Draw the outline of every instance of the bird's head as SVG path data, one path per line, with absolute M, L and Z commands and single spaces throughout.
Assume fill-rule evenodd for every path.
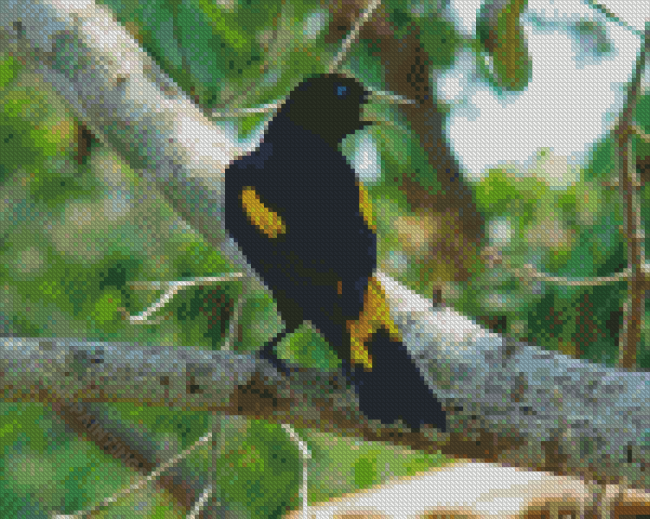
M 369 94 L 356 79 L 337 74 L 325 74 L 303 80 L 291 93 L 281 110 L 282 114 L 307 131 L 321 136 L 329 143 L 334 146 L 338 145 L 346 136 L 370 124 L 361 120 L 362 106 L 368 102 Z

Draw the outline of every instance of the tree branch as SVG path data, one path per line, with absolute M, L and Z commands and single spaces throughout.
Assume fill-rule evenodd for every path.
M 353 389 L 341 387 L 339 374 L 301 368 L 285 379 L 267 363 L 249 355 L 122 343 L 94 343 L 57 339 L 0 339 L 0 397 L 4 400 L 52 402 L 51 391 L 67 401 L 125 402 L 199 410 L 207 410 L 258 418 L 403 445 L 430 452 L 439 450 L 448 455 L 503 463 L 617 484 L 625 476 L 631 487 L 650 489 L 650 402 L 647 397 L 650 386 L 650 374 L 608 368 L 515 342 L 487 332 L 468 319 L 447 308 L 431 309 L 431 303 L 380 273 L 380 280 L 386 288 L 392 313 L 415 359 L 447 411 L 449 435 L 430 430 L 414 433 L 368 421 L 359 413 Z

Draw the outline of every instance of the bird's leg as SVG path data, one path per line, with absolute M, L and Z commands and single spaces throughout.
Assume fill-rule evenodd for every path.
M 276 353 L 275 348 L 280 341 L 295 330 L 286 330 L 276 335 L 273 339 L 267 342 L 258 352 L 258 357 L 268 361 L 280 372 L 284 373 L 286 376 L 290 376 L 291 369 L 286 361 L 278 358 Z

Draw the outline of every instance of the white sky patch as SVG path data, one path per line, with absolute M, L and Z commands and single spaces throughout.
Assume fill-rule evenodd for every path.
M 454 154 L 460 160 L 469 180 L 479 180 L 487 168 L 507 163 L 525 163 L 542 148 L 549 148 L 553 154 L 566 156 L 570 164 L 585 164 L 590 147 L 607 132 L 623 106 L 627 83 L 631 78 L 640 47 L 640 39 L 628 29 L 607 21 L 605 25 L 606 35 L 612 46 L 611 52 L 600 55 L 580 53 L 579 34 L 571 27 L 582 19 L 604 21 L 604 17 L 578 0 L 531 0 L 522 21 L 532 62 L 533 76 L 525 91 L 509 93 L 500 96 L 484 82 L 476 79 L 473 58 L 458 59 L 454 67 L 438 82 L 439 96 L 452 105 L 447 134 Z M 530 16 L 536 17 L 547 23 L 545 28 L 536 26 Z M 634 0 L 634 4 L 640 5 L 646 1 Z M 457 9 L 460 2 L 451 2 Z
M 450 5 L 451 10 L 457 22 L 457 29 L 466 36 L 472 37 L 476 32 L 476 19 L 478 11 L 485 0 L 451 0 Z
M 368 134 L 362 134 L 358 139 L 356 148 L 352 158 L 352 165 L 362 183 L 373 183 L 379 181 L 381 175 L 380 158 L 379 150 L 373 138 Z
M 615 13 L 616 15 L 627 23 L 633 26 L 636 30 L 643 31 L 645 20 L 650 19 L 650 2 L 646 0 L 608 0 L 605 4 L 611 12 Z
M 639 31 L 643 31 L 645 20 L 650 19 L 650 3 L 646 0 L 607 0 L 606 5 L 608 9 L 625 22 L 629 24 Z M 486 0 L 450 0 L 450 8 L 457 21 L 457 29 L 467 36 L 473 36 L 476 32 L 476 14 Z M 576 13 L 580 15 L 592 13 L 597 13 L 597 11 L 589 7 L 584 0 L 529 0 L 528 9 L 538 11 L 545 10 L 545 16 L 554 16 L 554 13 Z
M 320 10 L 307 16 L 304 26 L 303 31 L 304 36 L 309 40 L 315 40 L 326 25 L 328 21 L 328 15 L 324 11 Z

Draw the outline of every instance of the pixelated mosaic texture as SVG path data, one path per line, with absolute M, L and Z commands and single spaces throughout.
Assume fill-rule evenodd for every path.
M 508 273 L 533 261 L 539 270 L 578 277 L 603 276 L 625 267 L 625 246 L 621 239 L 622 211 L 616 190 L 604 185 L 615 166 L 614 140 L 605 135 L 576 183 L 561 191 L 550 188 L 548 178 L 558 168 L 573 169 L 551 150 L 541 149 L 525 170 L 510 165 L 493 168 L 469 189 L 448 144 L 422 129 L 424 122 L 406 118 L 395 105 L 369 107 L 367 116 L 379 123 L 345 140 L 342 150 L 368 188 L 379 237 L 378 266 L 421 295 L 442 300 L 495 331 L 573 356 L 610 364 L 617 358 L 625 294 L 619 284 L 567 290 L 523 279 Z M 195 287 L 180 294 L 160 314 L 167 318 L 152 327 L 134 327 L 121 317 L 138 313 L 158 299 L 162 292 L 132 289 L 134 282 L 204 277 L 237 271 L 226 258 L 184 225 L 167 202 L 109 147 L 103 146 L 16 52 L 9 49 L 0 56 L 0 95 L 2 106 L 0 153 L 2 203 L 0 334 L 32 337 L 49 336 L 191 345 L 219 350 L 227 339 L 229 320 L 242 292 L 237 283 Z M 202 108 L 219 110 L 221 106 L 257 106 L 285 96 L 306 70 L 321 69 L 342 40 L 356 11 L 346 3 L 338 10 L 307 2 L 262 2 L 254 10 L 232 2 L 213 9 L 182 6 L 176 11 L 150 3 L 128 8 L 110 5 L 120 23 Z M 124 486 L 135 471 L 71 432 L 65 413 L 41 404 L 3 404 L 3 501 L 7 517 L 82 509 Z M 233 436 L 232 461 L 224 461 L 223 482 L 237 477 L 249 482 L 245 489 L 224 486 L 223 495 L 245 510 L 267 515 L 281 507 L 297 505 L 299 457 L 276 425 L 249 423 L 225 429 Z M 400 91 L 384 79 L 385 56 L 403 45 L 427 60 L 418 64 L 430 91 L 407 91 L 433 105 L 433 74 L 450 66 L 462 40 L 455 22 L 440 16 L 420 16 L 420 5 L 387 5 L 381 16 L 394 48 L 363 38 L 349 49 L 350 74 L 378 89 Z M 396 453 L 382 445 L 356 445 L 313 433 L 308 444 L 323 455 L 322 467 L 310 473 L 310 499 L 316 501 L 440 463 L 433 457 L 408 451 Z M 134 437 L 121 439 L 149 456 L 146 467 L 154 467 L 161 452 L 174 452 L 194 442 L 209 425 L 205 415 L 114 405 L 91 410 L 92 419 L 129 429 Z M 235 349 L 252 352 L 277 331 L 281 325 L 270 293 L 260 291 L 248 296 L 240 318 Z M 495 48 L 495 34 L 482 28 L 479 36 L 497 59 L 495 75 L 503 90 L 526 90 L 531 75 L 522 40 L 515 29 L 514 50 Z M 279 347 L 282 354 L 306 365 L 324 367 L 337 364 L 327 345 L 307 328 Z M 201 484 L 199 467 L 208 454 L 190 464 L 144 507 L 152 512 L 167 505 L 174 488 Z M 239 139 L 257 139 L 263 115 L 214 121 L 226 129 L 235 127 Z M 601 25 L 584 24 L 575 30 L 579 41 L 595 42 L 594 56 L 613 52 Z M 644 204 L 648 147 L 638 138 L 634 151 Z M 639 96 L 637 123 L 648 132 L 648 96 Z M 278 459 L 287 465 L 285 478 L 269 477 L 261 466 L 275 466 Z M 650 361 L 643 329 L 636 362 L 641 369 Z M 509 66 L 498 60 L 499 53 L 514 52 L 520 60 Z M 489 237 L 492 246 L 478 249 Z M 174 502 L 192 502 L 176 495 Z M 137 508 L 135 499 L 124 507 Z

